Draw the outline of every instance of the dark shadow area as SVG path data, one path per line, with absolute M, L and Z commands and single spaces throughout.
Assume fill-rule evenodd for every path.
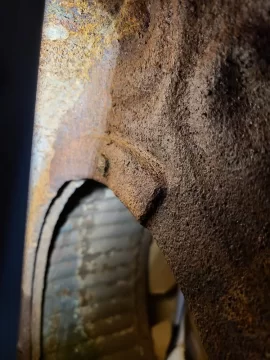
M 17 0 L 9 2 L 1 2 L 0 15 L 0 64 L 1 68 L 0 83 L 0 102 L 1 106 L 0 129 L 1 177 L 0 238 L 0 344 L 0 358 L 12 360 L 16 358 L 16 354 L 21 294 L 21 281 L 28 189 L 32 135 L 33 127 L 39 53 L 44 1 L 28 0 Z

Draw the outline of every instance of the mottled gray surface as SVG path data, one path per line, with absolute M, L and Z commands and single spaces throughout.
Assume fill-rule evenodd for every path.
M 138 223 L 130 213 L 111 191 L 104 189 L 98 189 L 93 194 L 82 199 L 75 209 L 70 213 L 53 242 L 46 280 L 44 299 L 42 336 L 43 342 L 43 359 L 63 359 L 67 360 L 80 359 L 143 359 L 148 360 L 153 359 L 152 344 L 147 322 L 146 305 L 147 249 L 150 236 Z

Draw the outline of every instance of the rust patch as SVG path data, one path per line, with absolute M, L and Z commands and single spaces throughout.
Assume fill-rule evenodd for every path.
M 50 193 L 50 185 L 49 168 L 47 167 L 40 176 L 39 181 L 31 190 L 30 197 L 31 197 L 31 201 L 29 205 L 28 218 L 32 220 L 27 222 L 27 228 L 26 237 L 27 241 L 26 246 L 37 246 L 38 234 L 42 222 L 43 215 L 42 217 L 41 209 L 44 209 L 46 212 L 46 203 L 48 207 L 49 201 L 56 194 Z
M 269 61 L 267 41 L 269 29 L 269 4 L 263 0 L 225 1 L 218 0 L 208 2 L 167 0 L 163 1 L 126 1 L 120 2 L 89 2 L 79 1 L 53 2 L 49 18 L 58 26 L 45 30 L 52 42 L 52 49 L 45 42 L 41 62 L 42 77 L 38 97 L 33 163 L 34 173 L 32 186 L 39 195 L 33 195 L 37 202 L 30 211 L 28 236 L 35 245 L 39 228 L 37 219 L 48 205 L 48 192 L 57 190 L 66 180 L 91 177 L 108 185 L 139 219 L 145 220 L 166 256 L 187 299 L 208 350 L 210 358 L 243 359 L 264 359 L 269 352 L 265 334 L 269 328 L 269 317 L 260 315 L 269 311 L 265 288 L 269 281 L 269 265 L 266 254 L 269 249 L 270 181 L 269 83 Z M 111 164 L 105 176 L 97 170 L 98 158 L 102 153 Z M 104 30 L 106 34 L 102 34 L 100 22 L 103 12 Z M 230 299 L 233 295 L 236 306 L 230 310 Z M 45 199 L 41 190 L 50 183 Z M 95 34 L 94 43 L 89 49 L 91 34 Z M 160 202 L 160 189 L 167 192 Z M 74 18 L 82 21 L 81 25 L 75 25 Z M 76 51 L 76 43 L 85 45 Z

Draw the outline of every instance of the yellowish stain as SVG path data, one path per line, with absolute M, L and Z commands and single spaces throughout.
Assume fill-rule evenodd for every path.
M 78 92 L 77 82 L 86 83 L 91 81 L 91 68 L 95 62 L 102 58 L 107 48 L 111 47 L 114 41 L 120 40 L 135 33 L 140 29 L 142 21 L 140 14 L 133 10 L 135 1 L 125 0 L 118 14 L 114 16 L 105 11 L 97 0 L 90 1 L 86 0 L 71 0 L 65 1 L 53 0 L 49 0 L 46 5 L 44 22 L 44 26 L 49 26 L 60 25 L 67 29 L 69 36 L 65 39 L 53 40 L 47 39 L 44 33 L 42 39 L 39 72 L 39 97 L 42 103 L 43 84 L 57 84 L 52 89 L 52 96 L 54 96 L 53 89 L 57 89 L 63 85 L 71 87 L 69 92 L 71 96 Z M 44 214 L 42 213 L 42 209 L 47 206 L 52 197 L 50 179 L 50 169 L 51 159 L 53 155 L 52 140 L 47 145 L 46 155 L 41 168 L 44 169 L 36 175 L 37 180 L 30 190 L 30 200 L 28 213 L 27 236 L 27 246 L 32 245 L 34 246 L 42 224 Z M 57 129 L 53 128 L 49 138 L 56 139 Z M 48 77 L 54 80 L 50 82 L 42 81 Z M 41 129 L 38 137 L 45 136 Z M 123 143 L 122 146 L 129 147 L 129 143 Z M 44 111 L 39 103 L 40 112 Z M 131 151 L 136 152 L 132 147 Z M 46 92 L 50 90 L 46 88 Z M 59 107 L 63 106 L 59 103 Z
M 42 207 L 49 203 L 52 196 L 50 190 L 50 182 L 49 165 L 41 173 L 37 184 L 31 189 L 30 196 L 30 201 L 28 211 L 27 221 L 26 236 L 26 246 L 29 247 L 35 246 L 38 239 L 40 228 L 41 230 L 41 225 L 43 221 Z

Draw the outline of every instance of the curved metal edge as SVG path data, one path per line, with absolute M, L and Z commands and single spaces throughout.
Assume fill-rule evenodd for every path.
M 53 200 L 43 225 L 41 232 L 39 244 L 37 249 L 33 276 L 32 299 L 31 333 L 32 345 L 32 359 L 40 359 L 40 353 L 41 320 L 42 312 L 42 301 L 44 286 L 44 282 L 46 271 L 49 250 L 54 230 L 60 215 L 70 196 L 85 182 L 82 180 L 80 181 L 72 181 L 67 184 L 60 195 Z

